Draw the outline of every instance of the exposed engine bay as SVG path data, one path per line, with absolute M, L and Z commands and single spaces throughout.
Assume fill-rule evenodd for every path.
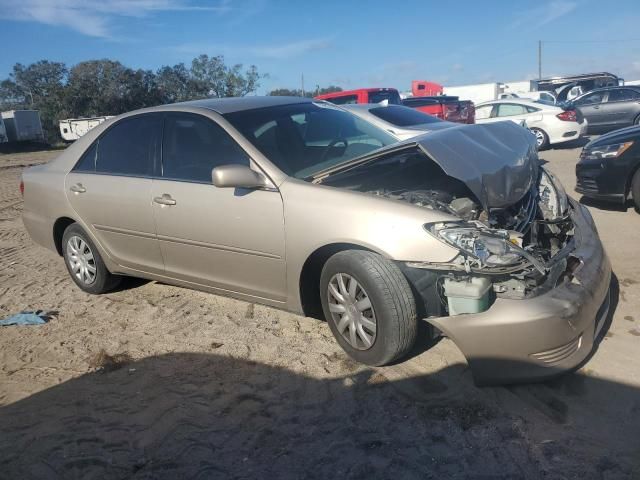
M 449 263 L 417 262 L 407 263 L 407 268 L 433 272 L 438 297 L 449 314 L 464 313 L 476 313 L 473 305 L 470 312 L 453 306 L 445 298 L 453 296 L 453 292 L 464 297 L 467 284 L 470 298 L 488 293 L 489 297 L 526 298 L 543 293 L 570 277 L 572 269 L 579 268 L 580 259 L 572 258 L 574 229 L 566 194 L 553 175 L 542 168 L 538 169 L 537 178 L 514 204 L 506 206 L 485 208 L 464 182 L 448 175 L 419 148 L 393 153 L 326 178 L 324 184 L 355 190 L 450 214 L 455 218 L 450 222 L 427 223 L 423 226 L 429 234 L 459 250 L 459 255 Z

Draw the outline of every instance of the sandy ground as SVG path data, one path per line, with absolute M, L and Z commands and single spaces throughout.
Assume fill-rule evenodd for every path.
M 22 310 L 40 309 L 59 312 L 48 325 L 33 327 L 0 327 L 0 478 L 168 478 L 436 478 L 617 479 L 640 478 L 640 261 L 636 252 L 640 239 L 640 214 L 593 204 L 593 213 L 617 275 L 616 307 L 609 331 L 592 359 L 578 372 L 544 384 L 485 388 L 474 387 L 464 359 L 453 343 L 445 338 L 431 347 L 422 340 L 408 360 L 393 366 L 373 369 L 353 363 L 336 347 L 326 323 L 255 305 L 153 282 L 128 281 L 122 290 L 102 296 L 86 296 L 70 281 L 60 257 L 31 243 L 22 225 L 18 179 L 22 167 L 46 161 L 56 153 L 0 154 L 0 317 Z M 573 169 L 580 149 L 561 149 L 541 154 L 571 192 L 574 184 Z

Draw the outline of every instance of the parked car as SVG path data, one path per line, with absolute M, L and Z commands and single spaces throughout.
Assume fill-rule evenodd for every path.
M 401 101 L 403 105 L 417 110 L 447 121 L 468 124 L 473 124 L 475 121 L 475 111 L 473 102 L 467 100 L 463 101 L 459 100 L 459 97 L 451 96 L 442 95 L 429 97 L 428 96 L 414 97 L 409 97 Z
M 340 105 L 347 104 L 378 103 L 386 101 L 390 104 L 401 104 L 401 100 L 399 92 L 394 88 L 365 88 L 361 89 L 351 90 L 330 93 L 316 96 L 315 99 L 327 101 L 331 103 Z
M 508 120 L 518 123 L 525 121 L 527 126 L 535 136 L 538 148 L 543 149 L 551 145 L 558 144 L 578 139 L 582 135 L 586 133 L 587 123 L 575 110 L 565 109 L 539 101 L 520 99 L 507 99 L 482 103 L 476 106 L 476 123 L 483 124 Z
M 364 104 L 356 104 L 354 105 L 343 105 L 342 108 L 370 123 L 371 123 L 388 132 L 398 140 L 402 141 L 422 134 L 457 125 L 455 123 L 444 121 L 438 118 L 404 106 L 398 105 Z
M 89 131 L 53 161 L 23 171 L 24 223 L 33 240 L 61 255 L 73 282 L 85 292 L 96 294 L 111 290 L 125 274 L 217 293 L 325 319 L 339 344 L 352 358 L 369 365 L 383 365 L 405 356 L 416 342 L 419 320 L 450 336 L 466 356 L 478 384 L 545 378 L 573 368 L 589 355 L 608 308 L 610 265 L 588 210 L 568 197 L 557 179 L 540 165 L 533 136 L 512 122 L 450 127 L 400 143 L 385 131 L 333 105 L 295 97 L 248 97 L 202 100 L 141 110 L 114 118 Z
M 630 195 L 638 211 L 640 210 L 640 125 L 614 131 L 599 137 L 587 144 L 583 149 L 576 167 L 577 184 L 575 190 L 587 197 L 616 202 L 624 204 Z
M 598 89 L 588 92 L 565 104 L 569 108 L 575 108 L 589 122 L 589 133 L 601 133 L 634 125 L 640 125 L 640 87 L 632 86 L 623 86 Z

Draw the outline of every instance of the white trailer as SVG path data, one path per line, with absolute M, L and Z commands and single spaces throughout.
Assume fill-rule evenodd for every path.
M 8 142 L 8 140 L 5 125 L 0 115 L 0 143 L 4 143 Z
M 2 111 L 1 116 L 4 123 L 9 143 L 10 142 L 33 141 L 37 141 L 41 142 L 45 140 L 40 118 L 39 111 L 35 110 L 13 110 L 3 112 Z
M 101 116 L 99 117 L 68 119 L 62 120 L 59 122 L 60 134 L 65 141 L 74 141 L 85 135 L 88 131 L 114 116 Z
M 456 96 L 461 100 L 470 100 L 475 103 L 479 103 L 499 99 L 504 92 L 504 84 L 500 83 L 487 83 L 483 84 L 465 85 L 463 86 L 443 87 L 443 95 Z

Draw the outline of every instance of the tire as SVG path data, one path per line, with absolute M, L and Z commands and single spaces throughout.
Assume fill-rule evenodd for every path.
M 636 212 L 640 213 L 640 169 L 637 169 L 632 179 L 630 187 L 632 198 Z
M 543 130 L 536 128 L 530 128 L 531 132 L 536 136 L 536 142 L 538 150 L 543 150 L 549 147 L 549 138 L 547 134 Z
M 323 268 L 320 281 L 320 293 L 324 315 L 336 340 L 346 353 L 355 360 L 364 364 L 375 366 L 382 366 L 400 358 L 408 353 L 415 343 L 418 328 L 415 300 L 407 280 L 395 264 L 379 255 L 371 252 L 359 250 L 347 250 L 336 253 L 328 259 Z M 338 300 L 339 295 L 344 299 L 344 304 Z M 352 291 L 354 279 L 357 284 Z M 359 318 L 355 323 L 351 318 Z M 331 291 L 337 291 L 338 297 Z M 369 344 L 365 341 L 368 335 Z M 375 329 L 371 328 L 372 321 Z
M 99 294 L 110 291 L 120 283 L 121 277 L 111 274 L 107 269 L 98 250 L 89 237 L 79 225 L 75 223 L 68 226 L 65 230 L 62 239 L 62 249 L 65 265 L 71 278 L 79 288 L 88 293 Z

